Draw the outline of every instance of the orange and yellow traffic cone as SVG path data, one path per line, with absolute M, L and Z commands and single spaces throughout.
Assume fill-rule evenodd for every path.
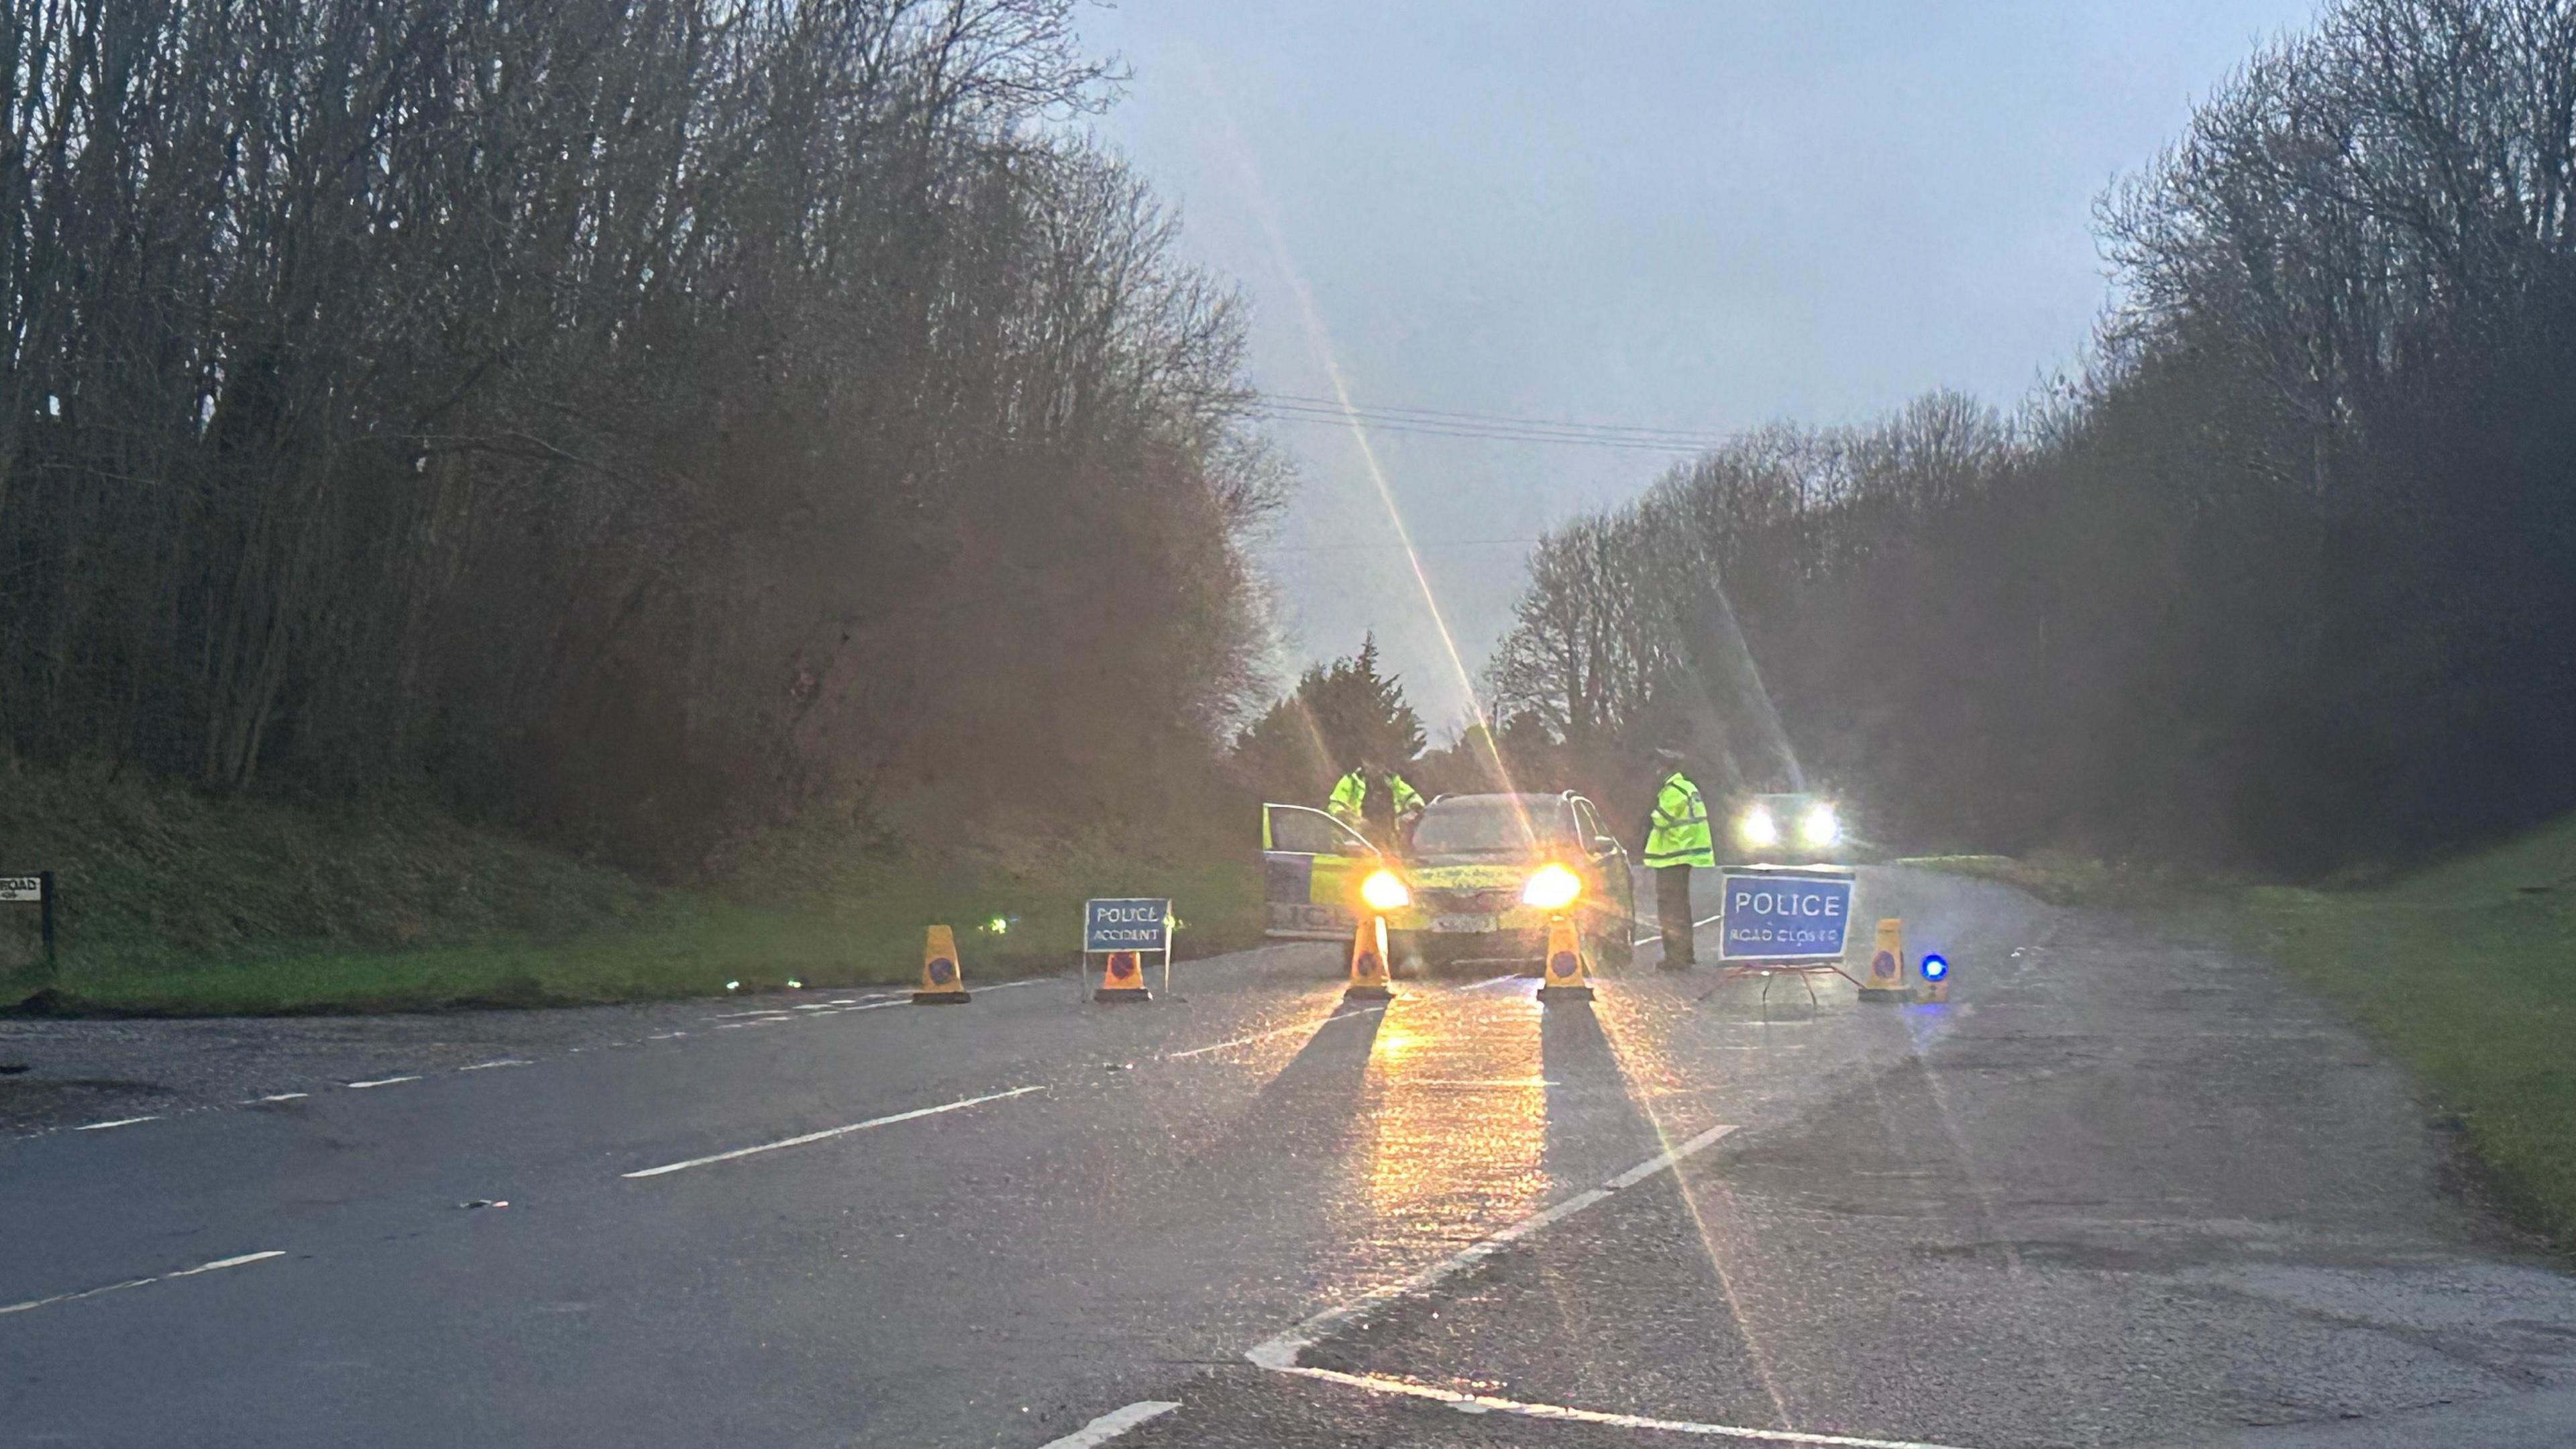
M 1548 931 L 1546 959 L 1542 985 L 1536 994 L 1541 1002 L 1591 1000 L 1595 994 L 1589 983 L 1589 970 L 1579 933 L 1565 916 L 1551 918 Z
M 1349 983 L 1345 996 L 1346 1001 L 1388 1001 L 1393 995 L 1387 961 L 1387 935 L 1383 917 L 1370 916 L 1362 919 L 1356 928 L 1350 958 Z
M 1143 984 L 1140 953 L 1132 951 L 1108 952 L 1101 985 L 1093 994 L 1093 1001 L 1105 1003 L 1151 1001 L 1151 993 Z
M 1901 918 L 1884 918 L 1877 922 L 1873 955 L 1858 994 L 1863 1001 L 1903 1001 L 1911 995 L 1906 980 Z
M 927 928 L 921 988 L 911 997 L 914 1004 L 961 1004 L 970 1001 L 970 994 L 962 985 L 962 969 L 951 928 L 946 925 L 932 925 Z

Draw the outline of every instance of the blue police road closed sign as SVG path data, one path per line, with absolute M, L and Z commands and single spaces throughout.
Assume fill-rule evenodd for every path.
M 1127 952 L 1164 950 L 1168 944 L 1169 899 L 1090 899 L 1086 904 L 1084 936 L 1085 952 Z
M 1721 961 L 1777 961 L 1838 959 L 1843 955 L 1852 902 L 1853 877 L 1839 872 L 1763 869 L 1722 871 Z

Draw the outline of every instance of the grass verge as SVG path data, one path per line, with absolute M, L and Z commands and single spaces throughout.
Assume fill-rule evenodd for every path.
M 919 833 L 785 833 L 753 843 L 709 883 L 660 890 L 615 870 L 469 827 L 425 809 L 335 813 L 260 801 L 209 802 L 190 793 L 104 778 L 21 774 L 0 778 L 0 870 L 56 869 L 64 901 L 59 971 L 42 976 L 31 907 L 0 918 L 0 1008 L 44 988 L 49 1009 L 77 1012 L 244 1014 L 580 1004 L 752 992 L 786 985 L 849 986 L 917 981 L 924 926 L 939 921 L 957 929 L 968 982 L 1058 967 L 1072 959 L 1082 900 L 1091 895 L 1169 894 L 1184 922 L 1179 954 L 1198 955 L 1257 943 L 1261 916 L 1257 854 L 1219 826 L 1145 845 L 1104 836 L 1031 839 L 1002 829 L 937 849 L 886 845 Z
M 2576 1247 L 2576 1006 L 2576 817 L 2494 849 L 2453 861 L 2374 891 L 2329 892 L 2267 887 L 2246 891 L 2244 921 L 2251 936 L 2324 992 L 2349 1003 L 2463 1123 L 2479 1154 L 2524 1193 L 2543 1228 L 2563 1247 Z
M 2108 862 L 2061 852 L 2041 851 L 2026 857 L 1994 855 L 1947 855 L 1903 858 L 1892 863 L 2007 884 L 2056 905 L 2095 909 L 2135 909 L 2171 906 L 2212 890 L 2210 881 L 2169 867 Z

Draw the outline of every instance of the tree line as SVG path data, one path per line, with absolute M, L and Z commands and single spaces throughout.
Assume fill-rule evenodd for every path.
M 2316 873 L 2472 840 L 2576 805 L 2576 7 L 2565 0 L 2345 0 L 2250 59 L 2197 107 L 2182 138 L 2103 197 L 2096 212 L 2118 295 L 2080 372 L 2006 416 L 1953 393 L 1932 394 L 1871 427 L 1774 428 L 1674 469 L 1634 505 L 1570 522 L 1545 536 L 1487 680 L 1506 736 L 1575 781 L 1616 778 L 1652 742 L 1687 739 L 1730 784 L 1839 790 L 1865 834 L 1916 847 L 2070 846 Z
M 1140 180 L 1063 124 L 1108 103 L 1114 78 L 1079 49 L 1067 0 L 9 0 L 0 48 L 0 753 L 41 763 L 100 759 L 221 790 L 412 791 L 638 864 L 681 868 L 730 831 L 914 786 L 1067 814 L 1119 808 L 1178 761 L 1202 761 L 1257 679 L 1246 534 L 1279 500 L 1283 472 L 1248 425 L 1235 297 L 1174 258 L 1173 222 Z

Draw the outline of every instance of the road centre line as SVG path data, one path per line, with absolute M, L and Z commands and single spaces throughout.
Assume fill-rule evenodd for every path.
M 1303 1030 L 1315 1030 L 1338 1021 L 1383 1013 L 1387 1008 L 1382 1005 L 1345 1012 L 1336 1013 L 1310 1025 L 1301 1021 L 1278 1028 L 1244 1036 L 1197 1048 L 1165 1054 L 1163 1060 L 1182 1060 Z
M 1040 1449 L 1095 1449 L 1144 1422 L 1181 1407 L 1178 1402 L 1146 1400 L 1131 1404 L 1098 1417 L 1072 1433 L 1048 1442 Z
M 345 1085 L 352 1090 L 370 1089 L 421 1080 L 418 1074 L 411 1074 L 366 1081 L 349 1082 Z
M 898 1113 L 767 1143 L 621 1174 L 626 1179 L 648 1178 L 797 1146 L 1046 1090 L 1042 1083 Z
M 124 1281 L 95 1288 L 7 1305 L 0 1305 L 0 1317 L 174 1279 L 188 1277 L 285 1256 L 283 1250 L 269 1250 L 214 1261 L 164 1274 Z
M 1654 1418 L 1646 1416 L 1603 1412 L 1468 1393 L 1397 1379 L 1292 1365 L 1279 1371 L 1376 1393 L 1406 1396 L 1447 1403 L 1464 1411 L 1508 1413 L 1538 1419 L 1665 1432 L 1773 1444 L 1828 1446 L 1832 1449 L 1960 1449 L 1922 1441 L 1883 1439 Z
M 506 1057 L 477 1063 L 457 1068 L 458 1071 L 465 1072 L 532 1065 L 532 1060 Z
M 1605 1183 L 1510 1224 L 1493 1235 L 1395 1285 L 1315 1315 L 1248 1351 L 1246 1357 L 1257 1366 L 1283 1372 L 1300 1372 L 1297 1360 L 1303 1351 L 1335 1333 L 1358 1325 L 1377 1311 L 1401 1299 L 1426 1290 L 1496 1254 L 1520 1238 L 1608 1199 L 1616 1192 L 1663 1171 L 1716 1143 L 1736 1128 L 1730 1124 L 1714 1126 L 1683 1143 L 1634 1166 Z
M 145 1115 L 97 1122 L 76 1126 L 73 1130 L 82 1132 L 104 1130 L 142 1123 L 161 1119 L 158 1115 Z

